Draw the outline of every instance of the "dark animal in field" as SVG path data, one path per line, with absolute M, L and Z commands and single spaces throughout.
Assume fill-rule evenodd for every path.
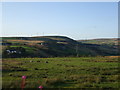
M 38 68 L 34 68 L 36 70 L 40 70 Z
M 41 61 L 36 61 L 39 62 Z
M 76 67 L 72 65 L 71 65 L 71 67 Z
M 47 63 L 48 63 L 48 61 L 44 62 Z
M 28 63 L 26 61 L 23 63 Z
M 9 72 L 9 76 L 12 76 L 14 74 L 10 73 Z
M 71 70 L 66 70 L 69 71 Z
M 43 76 L 42 78 L 47 78 L 47 76 Z

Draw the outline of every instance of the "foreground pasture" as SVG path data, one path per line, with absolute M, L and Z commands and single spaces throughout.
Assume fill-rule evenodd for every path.
M 119 74 L 118 67 L 118 57 L 84 57 L 72 58 L 66 57 L 64 58 L 4 58 L 2 61 L 2 84 L 3 84 L 2 87 L 5 88 L 21 88 L 22 76 L 24 75 L 27 76 L 26 81 L 25 88 L 37 88 L 41 85 L 45 88 L 111 88 L 111 89 L 115 88 L 119 88 L 118 85 L 118 79 L 119 81 L 118 74 Z

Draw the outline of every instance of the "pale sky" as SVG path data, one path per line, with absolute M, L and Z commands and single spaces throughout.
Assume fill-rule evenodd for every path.
M 40 36 L 45 35 L 43 36 L 52 35 L 60 35 L 67 36 L 74 39 L 84 39 L 103 38 L 114 38 L 118 37 L 118 3 L 116 2 L 17 2 L 4 2 L 2 6 L 2 36 L 33 36 L 38 35 Z

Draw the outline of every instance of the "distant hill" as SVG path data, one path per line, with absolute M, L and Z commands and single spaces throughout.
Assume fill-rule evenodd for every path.
M 120 42 L 120 38 L 104 38 L 100 39 L 96 39 L 82 40 L 76 40 L 79 42 L 86 43 L 93 44 L 106 45 L 104 44 L 109 45 L 118 45 L 118 42 Z
M 115 44 L 108 45 L 106 44 L 102 44 L 101 45 L 100 40 L 87 41 L 83 40 L 76 41 L 70 38 L 63 36 L 38 36 L 36 37 L 2 37 L 2 42 L 1 44 L 3 48 L 2 47 L 2 52 L 3 58 L 8 57 L 41 57 L 66 57 L 71 56 L 69 57 L 82 56 L 109 56 L 118 55 L 117 49 L 117 45 Z M 109 40 L 105 40 L 105 41 L 105 42 L 109 42 Z M 102 43 L 104 40 L 103 41 L 101 40 Z

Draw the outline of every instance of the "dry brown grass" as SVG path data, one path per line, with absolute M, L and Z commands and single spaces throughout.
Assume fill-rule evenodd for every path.
M 45 41 L 43 41 L 31 40 L 8 40 L 6 41 L 13 42 L 20 42 L 33 43 L 41 43 Z
M 120 56 L 106 56 L 104 57 L 111 58 L 120 58 Z
M 2 64 L 6 64 L 4 63 L 11 64 L 21 64 L 21 61 L 15 60 L 14 61 L 14 62 L 10 60 L 3 59 L 2 62 Z

